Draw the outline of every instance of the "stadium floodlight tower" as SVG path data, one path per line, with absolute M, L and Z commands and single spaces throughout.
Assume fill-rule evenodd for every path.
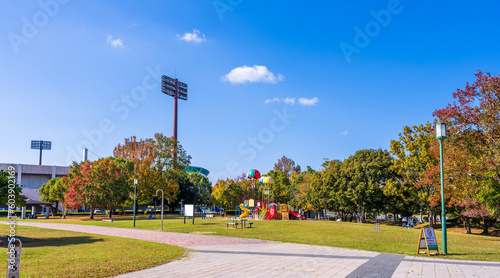
M 40 150 L 39 161 L 39 165 L 42 165 L 42 150 L 51 150 L 51 141 L 36 140 L 32 140 L 31 143 L 31 149 L 35 149 Z
M 188 96 L 188 84 L 181 82 L 176 78 L 172 78 L 164 75 L 162 77 L 161 91 L 166 94 L 170 96 L 174 97 L 174 105 L 173 128 L 173 136 L 177 141 L 177 131 L 178 99 L 187 100 Z M 173 157 L 176 157 L 176 151 L 173 152 Z

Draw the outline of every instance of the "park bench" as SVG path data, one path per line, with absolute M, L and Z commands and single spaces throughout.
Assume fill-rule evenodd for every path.
M 107 222 L 108 221 L 113 222 L 113 219 L 111 218 L 103 218 L 102 220 L 103 222 Z
M 207 214 L 206 217 L 208 219 L 213 220 L 214 218 L 214 214 Z
M 236 228 L 237 228 L 239 223 L 235 222 L 226 222 L 227 227 L 228 229 L 229 225 L 231 225 Z
M 244 223 L 249 225 L 249 228 L 251 228 L 253 223 L 254 222 L 246 222 Z

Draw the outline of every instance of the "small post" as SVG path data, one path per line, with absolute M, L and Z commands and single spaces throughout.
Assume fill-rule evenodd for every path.
M 159 189 L 155 192 L 157 193 L 153 196 L 157 196 L 158 195 L 158 191 L 161 191 L 162 192 L 162 196 L 161 211 L 161 230 L 163 230 L 163 223 L 164 207 L 164 191 L 161 189 Z
M 133 215 L 133 227 L 135 227 L 136 215 L 136 201 L 137 189 L 137 185 L 138 181 L 137 178 L 134 178 L 134 198 Z
M 20 240 L 16 238 L 11 238 L 8 244 L 8 250 L 7 252 L 8 256 L 7 260 L 8 264 L 7 269 L 7 276 L 5 277 L 14 278 L 19 278 L 20 276 L 21 260 L 21 254 L 22 244 L 21 240 Z M 19 241 L 19 246 L 13 246 L 14 241 Z

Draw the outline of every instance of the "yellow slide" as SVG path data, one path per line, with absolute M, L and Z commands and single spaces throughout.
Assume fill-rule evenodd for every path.
M 259 219 L 264 219 L 265 215 L 266 217 L 267 211 L 267 207 L 263 207 L 259 214 Z
M 243 212 L 242 214 L 241 212 L 240 218 L 245 218 L 249 215 L 250 211 L 249 209 L 245 208 L 243 204 L 242 205 L 241 203 L 240 208 Z

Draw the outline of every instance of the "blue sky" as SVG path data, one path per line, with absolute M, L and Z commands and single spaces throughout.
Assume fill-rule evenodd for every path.
M 0 114 L 4 124 L 0 138 L 0 162 L 38 164 L 38 152 L 30 149 L 30 140 L 52 140 L 52 150 L 43 153 L 43 164 L 67 165 L 73 160 L 80 160 L 83 146 L 90 148 L 90 160 L 112 155 L 113 148 L 127 137 L 150 138 L 157 132 L 172 135 L 173 99 L 161 93 L 158 81 L 162 74 L 178 78 L 189 85 L 189 101 L 179 101 L 179 140 L 192 158 L 192 164 L 210 169 L 210 179 L 233 177 L 254 168 L 266 173 L 281 156 L 286 155 L 303 167 L 320 168 L 324 158 L 345 159 L 359 149 L 376 148 L 387 149 L 405 125 L 416 125 L 433 120 L 432 112 L 452 101 L 452 93 L 474 79 L 474 74 L 478 69 L 498 76 L 500 63 L 498 3 L 494 1 L 456 2 L 408 1 L 318 1 L 314 2 L 227 0 L 205 1 L 97 1 L 44 0 L 40 1 L 1 1 L 0 7 L 0 89 L 2 98 Z

